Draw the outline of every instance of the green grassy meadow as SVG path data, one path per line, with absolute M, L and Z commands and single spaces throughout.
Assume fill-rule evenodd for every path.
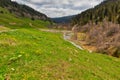
M 61 33 L 57 33 L 43 32 L 36 29 L 37 28 L 46 28 L 46 27 L 49 23 L 50 22 L 39 21 L 37 20 L 33 21 L 29 19 L 16 18 L 13 14 L 8 13 L 6 9 L 7 14 L 0 14 L 0 24 L 5 28 L 3 29 L 8 30 L 8 31 L 0 33 L 0 80 L 8 79 L 13 80 L 120 80 L 120 59 L 112 57 L 105 55 L 94 53 L 90 53 L 87 51 L 78 49 L 68 42 L 63 39 L 63 35 Z M 29 23 L 31 23 L 35 26 L 30 26 Z M 9 23 L 15 23 L 14 25 L 12 24 L 12 25 Z M 2 31 L 3 27 L 2 29 L 0 31 Z
M 47 21 L 37 20 L 32 20 L 28 18 L 18 17 L 13 14 L 12 14 L 7 10 L 3 8 L 0 7 L 0 11 L 3 11 L 3 13 L 0 13 L 0 25 L 10 28 L 14 29 L 15 27 L 15 29 L 18 28 L 18 29 L 21 28 L 47 28 L 44 26 L 47 26 L 51 23 Z

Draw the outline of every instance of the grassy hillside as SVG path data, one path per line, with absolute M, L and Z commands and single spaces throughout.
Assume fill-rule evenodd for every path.
M 57 34 L 45 32 L 41 32 L 37 30 L 31 29 L 21 29 L 14 31 L 10 31 L 2 33 L 0 33 L 0 72 L 2 79 L 6 74 L 9 78 L 10 76 L 12 80 L 23 80 L 21 79 L 28 80 L 48 80 L 48 79 L 52 80 L 52 79 L 56 80 L 60 79 L 71 80 L 119 80 L 120 78 L 119 73 L 120 75 L 120 61 L 119 59 L 110 57 L 105 55 L 95 54 L 94 53 L 92 54 L 86 51 L 82 51 L 76 48 L 71 44 L 68 42 L 63 40 L 61 34 Z
M 26 5 L 19 4 L 16 2 L 9 0 L 0 0 L 0 7 L 7 8 L 5 9 L 9 10 L 9 12 L 14 14 L 19 17 L 25 17 L 33 19 L 41 20 L 50 21 L 50 20 L 45 14 L 41 13 Z
M 28 18 L 25 18 L 17 17 L 13 14 L 9 13 L 9 11 L 7 9 L 0 7 L 0 13 L 1 11 L 0 16 L 0 25 L 3 26 L 11 28 L 31 28 L 29 27 L 43 28 L 43 27 L 46 28 L 43 26 L 46 26 L 50 24 L 51 23 L 47 21 L 37 20 L 32 20 Z
M 41 32 L 35 28 L 44 28 L 50 23 L 48 22 L 41 21 L 35 20 L 33 21 L 29 19 L 25 18 L 18 18 L 14 17 L 14 15 L 9 13 L 8 11 L 2 8 L 0 8 L 0 10 L 4 11 L 4 13 L 0 13 L 0 80 L 8 79 L 13 80 L 119 80 L 120 78 L 119 73 L 120 75 L 120 59 L 115 58 L 104 55 L 98 54 L 90 53 L 87 51 L 83 51 L 78 49 L 68 42 L 64 40 L 63 41 L 62 34 L 58 33 Z
M 3 8 L 0 7 L 0 11 L 4 13 L 0 13 L 0 25 L 11 28 L 24 28 L 35 27 L 40 28 L 48 25 L 51 23 L 48 21 L 36 20 L 32 20 L 28 18 L 23 18 L 17 17 L 13 14 L 9 13 L 9 11 L 7 9 Z

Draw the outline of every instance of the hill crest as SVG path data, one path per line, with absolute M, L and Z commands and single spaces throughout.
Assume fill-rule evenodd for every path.
M 9 10 L 9 12 L 14 14 L 18 17 L 23 17 L 30 18 L 34 20 L 34 19 L 43 20 L 49 20 L 49 19 L 45 14 L 41 13 L 26 5 L 19 4 L 16 2 L 9 0 L 0 0 L 0 7 L 1 7 L 5 8 Z

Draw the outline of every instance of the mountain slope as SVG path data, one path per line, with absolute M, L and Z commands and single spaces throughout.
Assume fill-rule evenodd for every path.
M 39 31 L 39 28 L 46 28 L 46 26 L 50 24 L 49 23 L 48 21 L 38 20 L 32 20 L 29 18 L 21 17 L 17 17 L 13 14 L 10 13 L 7 9 L 3 8 L 0 7 L 0 80 L 119 80 L 120 78 L 119 73 L 120 75 L 120 59 L 100 54 L 92 54 L 87 51 L 83 50 L 80 50 L 62 38 L 64 36 L 60 33 L 54 33 Z
M 87 46 L 94 47 L 94 51 L 97 52 L 98 52 L 109 55 L 117 57 L 120 57 L 120 0 L 105 0 L 100 4 L 98 5 L 93 8 L 87 10 L 76 16 L 72 21 L 72 23 L 73 25 L 78 24 L 78 27 L 79 31 L 85 33 L 86 35 L 84 40 Z
M 105 18 L 109 21 L 111 21 L 115 23 L 120 23 L 120 7 L 119 3 L 120 5 L 120 0 L 106 0 L 102 2 L 102 3 L 98 5 L 93 8 L 89 9 L 85 11 L 80 14 L 78 14 L 72 21 L 73 26 L 75 24 L 84 25 L 91 21 L 94 23 L 100 22 L 104 20 Z
M 30 18 L 34 20 L 34 19 L 45 20 L 49 20 L 49 19 L 46 15 L 34 10 L 34 9 L 31 8 L 25 5 L 21 5 L 15 2 L 13 2 L 10 0 L 0 0 L 0 6 L 9 10 L 9 12 L 14 14 L 18 17 L 25 17 Z
M 17 28 L 15 29 L 20 28 L 33 28 L 31 27 L 38 28 L 48 28 L 46 27 L 51 24 L 50 23 L 49 21 L 39 20 L 35 19 L 37 20 L 33 20 L 29 18 L 25 17 L 16 17 L 16 15 L 11 13 L 5 8 L 0 7 L 0 26 L 7 27 L 12 29 L 13 28 Z
M 38 30 L 32 29 L 17 29 L 19 30 L 12 31 L 8 30 L 7 32 L 0 33 L 0 64 L 0 80 L 4 79 L 5 78 L 9 78 L 12 80 L 57 80 L 61 79 L 70 80 L 118 80 L 120 79 L 119 73 L 120 75 L 120 59 L 114 58 L 109 56 L 98 54 L 92 54 L 87 51 L 81 50 L 78 49 L 68 42 L 63 40 L 61 34 L 57 33 L 42 32 Z

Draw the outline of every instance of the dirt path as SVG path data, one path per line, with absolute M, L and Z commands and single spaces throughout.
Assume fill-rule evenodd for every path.
M 70 40 L 73 34 L 72 31 L 63 30 L 59 30 L 49 29 L 39 29 L 40 31 L 51 32 L 58 33 L 62 33 L 63 35 L 64 40 L 68 41 L 70 43 L 81 50 L 85 50 L 79 45 L 78 45 Z

